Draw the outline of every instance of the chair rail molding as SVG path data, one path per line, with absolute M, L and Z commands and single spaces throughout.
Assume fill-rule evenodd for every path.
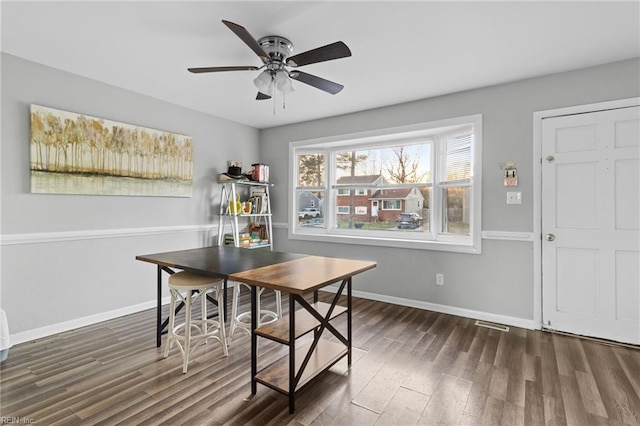
M 0 235 L 0 246 L 48 243 L 96 239 L 130 237 L 166 234 L 171 234 L 187 232 L 209 232 L 217 230 L 217 225 L 207 224 L 201 225 L 189 225 L 135 228 L 111 229 L 104 229 L 58 232 L 29 233 L 9 234 L 4 234 Z
M 533 242 L 535 237 L 535 233 L 531 232 L 509 231 L 497 231 L 487 230 L 482 232 L 482 239 L 489 240 L 519 241 L 524 241 Z

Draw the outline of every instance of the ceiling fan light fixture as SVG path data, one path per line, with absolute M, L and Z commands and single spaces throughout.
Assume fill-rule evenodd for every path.
M 271 73 L 267 70 L 263 70 L 254 80 L 254 84 L 259 91 L 265 94 L 270 96 L 273 94 L 272 77 Z
M 288 94 L 294 91 L 291 81 L 287 74 L 285 70 L 280 70 L 275 73 L 274 81 L 276 90 L 284 94 Z

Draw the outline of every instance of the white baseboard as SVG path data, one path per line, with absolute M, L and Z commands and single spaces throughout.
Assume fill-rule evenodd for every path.
M 11 343 L 13 345 L 30 341 L 64 332 L 116 318 L 154 308 L 156 307 L 156 300 L 150 301 L 109 311 L 51 325 L 10 335 Z M 168 304 L 171 298 L 168 296 L 163 298 L 162 304 Z M 150 333 L 155 333 L 154 325 L 150 325 Z
M 528 329 L 541 329 L 540 325 L 533 320 L 501 315 L 420 301 L 354 290 L 352 294 L 356 297 L 437 312 L 512 326 Z M 108 320 L 154 308 L 157 302 L 153 300 L 139 304 L 129 306 L 106 312 L 51 325 L 11 335 L 11 344 L 14 345 L 53 335 Z M 322 289 L 334 293 L 339 289 L 335 286 L 329 286 Z M 162 305 L 169 304 L 170 299 L 168 296 L 163 298 Z M 154 333 L 153 326 L 150 326 L 150 333 Z
M 354 290 L 353 289 L 352 296 L 361 298 L 421 309 L 479 320 L 533 330 L 541 329 L 541 325 L 536 323 L 534 320 L 508 316 L 473 310 L 428 302 L 402 298 Z M 322 289 L 334 293 L 339 289 L 335 286 L 329 286 Z

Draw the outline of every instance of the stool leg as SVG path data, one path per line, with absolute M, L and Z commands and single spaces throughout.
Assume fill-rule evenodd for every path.
M 188 361 L 191 350 L 191 331 L 192 297 L 192 292 L 188 290 L 185 305 L 186 303 L 185 321 L 184 330 L 185 334 L 185 338 L 183 354 L 183 373 L 187 372 Z
M 280 319 L 282 318 L 282 310 L 281 291 L 277 290 L 275 292 L 276 306 L 276 310 L 277 318 Z
M 218 307 L 219 337 L 220 342 L 222 346 L 224 356 L 228 356 L 228 350 L 226 334 L 225 329 L 225 316 L 224 295 L 221 286 L 219 286 L 215 289 L 216 295 L 216 299 L 218 303 Z
M 259 328 L 262 324 L 262 319 L 261 300 L 261 296 L 264 290 L 265 289 L 260 287 L 258 288 L 257 301 L 257 324 Z
M 208 329 L 207 318 L 207 302 L 206 291 L 202 291 L 202 292 L 199 297 L 200 297 L 201 303 L 201 310 L 202 328 L 202 332 L 203 334 L 207 334 Z
M 167 338 L 165 350 L 164 354 L 164 358 L 167 358 L 170 350 L 174 342 L 173 332 L 175 324 L 175 311 L 176 297 L 173 289 L 170 289 L 170 313 L 168 326 L 167 331 Z
M 237 325 L 236 321 L 239 301 L 239 297 L 240 289 L 241 284 L 237 282 L 234 282 L 232 301 L 232 305 L 230 330 L 229 334 L 228 343 L 229 345 L 233 339 Z

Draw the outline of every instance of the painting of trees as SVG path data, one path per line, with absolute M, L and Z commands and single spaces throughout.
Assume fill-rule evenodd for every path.
M 39 177 L 44 176 L 62 175 L 78 177 L 134 179 L 184 183 L 192 186 L 193 152 L 193 140 L 187 136 L 131 125 L 35 105 L 31 105 L 31 172 Z M 127 192 L 123 195 L 136 195 Z

